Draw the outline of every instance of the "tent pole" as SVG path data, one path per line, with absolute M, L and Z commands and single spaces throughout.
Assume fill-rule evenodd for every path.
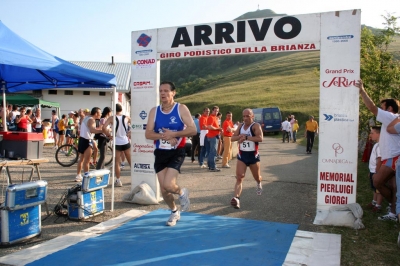
M 114 210 L 114 204 L 115 192 L 114 194 L 115 186 L 115 159 L 116 157 L 115 152 L 116 154 L 115 147 L 115 141 L 116 127 L 115 118 L 112 124 L 112 134 L 113 138 L 112 145 L 113 160 L 112 165 L 112 195 L 111 208 L 111 212 L 115 211 Z M 112 105 L 111 110 L 112 108 L 113 117 L 116 117 L 116 98 L 117 100 L 116 93 L 116 86 L 113 87 Z
M 2 81 L 2 86 L 3 102 L 3 117 L 2 121 L 3 127 L 3 131 L 5 132 L 9 131 L 7 129 L 7 125 L 6 123 L 7 119 L 6 115 L 7 116 L 6 110 L 7 108 L 6 104 L 5 89 L 6 91 L 5 85 L 5 81 Z

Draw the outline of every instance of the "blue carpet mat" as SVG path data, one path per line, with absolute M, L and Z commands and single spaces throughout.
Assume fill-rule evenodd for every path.
M 181 219 L 175 227 L 164 226 L 171 211 L 160 209 L 126 223 L 118 228 L 94 238 L 88 239 L 33 262 L 27 265 L 85 265 L 197 265 L 282 265 L 287 254 L 297 229 L 299 225 L 277 223 L 191 213 L 181 213 Z

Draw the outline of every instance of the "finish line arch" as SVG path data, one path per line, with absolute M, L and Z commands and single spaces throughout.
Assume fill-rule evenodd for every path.
M 131 82 L 131 130 L 132 152 L 131 183 L 133 188 L 145 181 L 156 193 L 156 197 L 160 200 L 160 191 L 154 168 L 153 142 L 145 139 L 144 131 L 147 123 L 147 116 L 151 108 L 159 104 L 160 60 L 222 56 L 245 54 L 320 50 L 320 80 L 319 137 L 317 201 L 317 215 L 315 223 L 319 222 L 331 205 L 356 203 L 358 143 L 358 126 L 359 92 L 354 85 L 360 75 L 361 9 L 320 13 L 255 19 L 135 31 L 131 33 L 131 55 L 132 61 Z

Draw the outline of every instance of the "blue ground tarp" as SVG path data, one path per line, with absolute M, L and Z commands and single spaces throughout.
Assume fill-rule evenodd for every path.
M 182 213 L 180 221 L 173 227 L 164 226 L 170 212 L 166 210 L 157 210 L 127 223 L 100 236 L 88 239 L 29 264 L 30 265 L 156 265 L 282 265 L 287 254 L 297 229 L 299 225 L 268 222 L 191 213 Z

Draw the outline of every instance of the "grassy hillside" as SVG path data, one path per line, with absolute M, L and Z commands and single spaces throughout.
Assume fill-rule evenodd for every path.
M 178 98 L 177 101 L 187 104 L 192 113 L 201 113 L 203 108 L 218 105 L 223 114 L 227 111 L 232 111 L 234 116 L 234 120 L 240 120 L 242 110 L 245 108 L 253 108 L 271 106 L 279 106 L 284 116 L 290 113 L 295 114 L 297 118 L 306 119 L 308 113 L 318 117 L 319 103 L 319 77 L 314 70 L 319 67 L 319 52 L 300 52 L 298 53 L 287 53 L 271 54 L 269 59 L 238 68 L 234 67 L 218 74 L 223 78 L 210 84 L 207 90 L 188 96 Z

